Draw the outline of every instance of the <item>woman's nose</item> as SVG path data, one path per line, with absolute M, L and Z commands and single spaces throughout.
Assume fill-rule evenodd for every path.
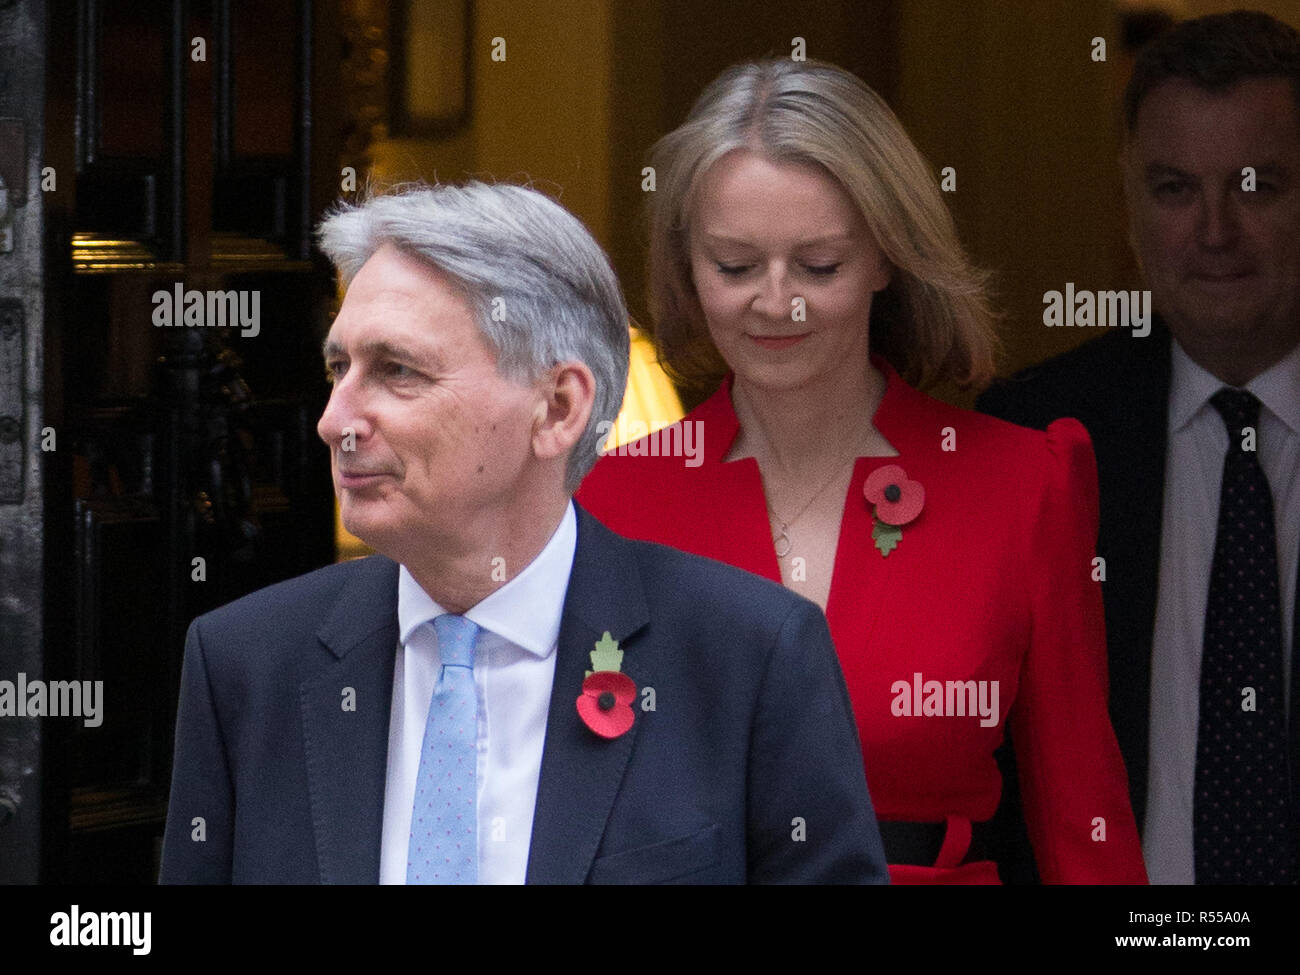
M 758 281 L 758 289 L 751 306 L 757 312 L 768 318 L 790 318 L 792 314 L 793 300 L 788 284 L 788 276 L 783 265 L 771 265 Z

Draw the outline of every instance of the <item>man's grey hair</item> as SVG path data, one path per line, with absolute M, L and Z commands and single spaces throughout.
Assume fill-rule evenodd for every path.
M 460 286 L 487 343 L 496 351 L 498 374 L 517 382 L 532 382 L 562 360 L 585 362 L 595 378 L 595 399 L 587 427 L 567 460 L 565 487 L 572 494 L 599 457 L 599 449 L 621 407 L 628 373 L 629 339 L 627 311 L 618 281 L 603 251 L 578 219 L 542 193 L 522 186 L 471 182 L 460 185 L 409 184 L 354 204 L 340 203 L 323 219 L 316 233 L 321 249 L 334 264 L 345 287 L 370 257 L 386 244 L 447 274 Z

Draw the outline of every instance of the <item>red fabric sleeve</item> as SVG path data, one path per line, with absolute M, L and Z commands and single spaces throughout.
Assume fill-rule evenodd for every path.
M 1145 883 L 1147 879 L 1120 751 L 1109 719 L 1106 644 L 1100 581 L 1093 581 L 1099 510 L 1097 469 L 1088 433 L 1079 421 L 1067 417 L 1048 426 L 1042 479 L 1029 516 L 1033 543 L 1027 547 L 1026 584 L 1031 595 L 1032 637 L 1022 667 L 1020 689 L 1013 709 L 1011 727 L 1017 755 L 1026 823 L 1044 883 Z

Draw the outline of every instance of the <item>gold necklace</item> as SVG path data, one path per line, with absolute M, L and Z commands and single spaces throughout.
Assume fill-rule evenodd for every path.
M 811 505 L 836 479 L 843 470 L 844 463 L 835 469 L 832 475 L 800 509 L 796 515 L 787 521 L 782 519 L 776 513 L 769 502 L 765 502 L 770 515 L 779 523 L 779 533 L 772 539 L 779 559 L 785 558 L 792 549 L 792 541 L 787 530 L 806 512 Z M 857 457 L 853 455 L 849 462 L 856 461 Z

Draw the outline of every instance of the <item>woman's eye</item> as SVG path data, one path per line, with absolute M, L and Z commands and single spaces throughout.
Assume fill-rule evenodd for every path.
M 822 276 L 826 276 L 834 274 L 842 264 L 837 262 L 832 264 L 822 265 L 804 265 L 806 271 L 814 275 Z
M 720 273 L 729 276 L 739 276 L 745 273 L 752 268 L 752 265 L 731 265 L 718 263 L 717 267 Z

